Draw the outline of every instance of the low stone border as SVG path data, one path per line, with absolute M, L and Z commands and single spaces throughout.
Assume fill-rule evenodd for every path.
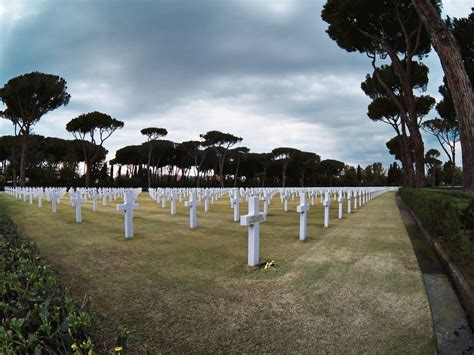
M 400 201 L 404 204 L 422 232 L 424 237 L 428 243 L 434 250 L 438 258 L 454 286 L 458 294 L 460 302 L 464 308 L 470 327 L 474 332 L 474 292 L 466 281 L 459 269 L 450 261 L 448 256 L 440 244 L 432 238 L 428 231 L 423 226 L 421 222 L 415 214 L 406 204 L 401 198 Z

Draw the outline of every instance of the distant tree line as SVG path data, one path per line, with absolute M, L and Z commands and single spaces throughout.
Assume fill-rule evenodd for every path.
M 240 140 L 235 136 L 217 131 L 211 131 L 202 135 L 200 140 L 177 143 L 163 139 L 150 139 L 139 145 L 130 145 L 117 150 L 115 158 L 106 162 L 107 149 L 82 140 L 71 140 L 35 135 L 30 136 L 26 157 L 27 185 L 60 186 L 85 186 L 88 169 L 90 185 L 99 186 L 232 186 L 352 186 L 401 185 L 401 170 L 397 163 L 392 164 L 387 171 L 380 163 L 374 163 L 364 168 L 360 166 L 354 167 L 333 159 L 321 160 L 319 155 L 287 147 L 274 148 L 270 153 L 252 153 L 245 147 L 225 148 L 219 143 Z M 12 183 L 19 165 L 21 141 L 14 136 L 1 136 L 0 141 L 1 182 Z M 96 159 L 86 167 L 87 158 L 84 154 L 84 150 L 94 150 Z M 162 129 L 161 138 L 166 130 Z M 226 138 L 219 141 L 217 137 Z

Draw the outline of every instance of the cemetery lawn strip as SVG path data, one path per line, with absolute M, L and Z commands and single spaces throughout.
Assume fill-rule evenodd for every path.
M 42 209 L 0 194 L 0 208 L 6 209 L 18 228 L 37 243 L 43 256 L 49 260 L 71 284 L 73 292 L 79 297 L 88 294 L 94 303 L 94 311 L 104 316 L 103 333 L 122 323 L 145 338 L 145 343 L 134 344 L 137 351 L 148 349 L 154 352 L 224 352 L 385 353 L 435 353 L 435 348 L 429 306 L 418 264 L 395 201 L 395 193 L 386 193 L 342 220 L 337 220 L 337 203 L 331 202 L 331 228 L 323 229 L 323 208 L 318 204 L 310 210 L 308 218 L 308 242 L 298 242 L 299 219 L 296 211 L 297 199 L 289 202 L 289 212 L 285 213 L 278 197 L 271 200 L 269 220 L 261 225 L 261 260 L 275 259 L 279 268 L 267 270 L 251 270 L 246 267 L 247 245 L 247 228 L 233 222 L 228 198 L 223 198 L 210 207 L 210 212 L 204 213 L 202 205 L 198 210 L 198 228 L 190 231 L 188 210 L 181 204 L 177 204 L 177 215 L 169 216 L 169 203 L 164 210 L 143 193 L 139 199 L 140 209 L 134 212 L 135 238 L 127 241 L 123 239 L 123 215 L 115 210 L 115 202 L 92 213 L 89 200 L 83 209 L 83 224 L 74 223 L 74 210 L 64 198 L 59 206 L 57 215 L 52 215 L 47 203 Z M 240 213 L 246 213 L 248 207 L 243 203 Z

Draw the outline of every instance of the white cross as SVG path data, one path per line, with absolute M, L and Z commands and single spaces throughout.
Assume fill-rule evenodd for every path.
M 50 191 L 50 198 L 52 206 L 52 212 L 53 214 L 57 213 L 57 204 L 59 197 L 59 195 L 57 191 L 53 189 L 54 190 Z
M 338 202 L 339 206 L 338 215 L 338 219 L 342 219 L 343 211 L 343 199 L 342 190 L 339 190 L 338 195 Z
M 262 212 L 266 215 L 268 215 L 269 206 L 271 198 L 270 194 L 267 194 L 265 191 L 263 198 L 262 196 L 262 200 L 264 201 L 264 212 Z
M 208 212 L 209 210 L 209 191 L 206 190 L 204 197 L 204 208 L 205 212 Z
M 69 201 L 71 206 L 74 206 L 74 204 L 72 200 L 72 197 L 73 199 L 75 193 L 73 188 L 71 186 L 67 192 L 67 193 L 69 197 Z
M 239 209 L 241 198 L 240 200 L 239 192 L 237 189 L 234 193 L 232 200 L 231 199 L 234 211 L 234 222 L 239 222 L 240 218 L 240 207 Z
M 284 211 L 287 212 L 288 210 L 288 195 L 285 193 L 282 197 L 284 204 Z
M 175 192 L 172 192 L 170 196 L 170 211 L 171 215 L 175 215 L 176 213 L 176 197 Z
M 106 206 L 107 202 L 107 194 L 105 190 L 103 190 L 102 193 L 102 205 L 105 206 Z
M 96 189 L 94 188 L 92 192 L 92 211 L 95 212 L 97 208 L 97 199 L 98 195 Z
M 351 212 L 352 205 L 351 200 L 352 196 L 352 192 L 350 191 L 351 190 L 347 191 L 348 209 L 348 214 L 352 213 Z
M 41 208 L 42 207 L 42 203 L 43 191 L 42 189 L 38 189 L 36 195 L 37 195 L 38 203 L 38 208 Z
M 193 229 L 197 227 L 197 218 L 196 214 L 197 206 L 200 205 L 200 204 L 196 197 L 196 192 L 191 192 L 189 201 L 185 201 L 185 206 L 190 208 L 190 228 Z
M 307 239 L 307 215 L 309 210 L 309 206 L 306 203 L 306 193 L 304 192 L 300 192 L 300 203 L 297 207 L 297 212 L 300 213 L 300 223 L 299 240 L 303 241 Z
M 324 211 L 324 227 L 329 227 L 329 218 L 330 204 L 330 200 L 329 193 L 327 190 L 325 193 L 324 203 L 323 201 Z
M 124 203 L 116 205 L 116 210 L 121 210 L 125 212 L 124 221 L 125 238 L 127 239 L 132 238 L 134 234 L 133 223 L 133 210 L 138 209 L 139 205 L 134 202 L 133 193 L 131 192 L 126 192 L 124 195 Z
M 82 222 L 81 209 L 81 205 L 83 201 L 81 194 L 81 193 L 78 189 L 75 193 L 74 197 L 71 197 L 71 202 L 75 208 L 76 223 L 80 223 Z
M 354 191 L 353 197 L 354 197 L 354 209 L 355 211 L 358 207 L 358 191 Z
M 252 267 L 259 263 L 259 224 L 266 220 L 266 213 L 259 213 L 259 200 L 258 196 L 251 196 L 248 201 L 248 214 L 240 217 L 240 224 L 244 226 L 248 226 L 248 265 Z

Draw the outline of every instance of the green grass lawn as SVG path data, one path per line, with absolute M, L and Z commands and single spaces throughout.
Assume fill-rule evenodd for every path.
M 153 352 L 200 353 L 230 352 L 313 353 L 435 353 L 435 348 L 429 306 L 418 265 L 395 201 L 395 192 L 383 195 L 341 220 L 337 220 L 337 203 L 332 200 L 330 229 L 323 229 L 323 207 L 319 204 L 311 209 L 308 220 L 308 242 L 298 241 L 299 215 L 295 212 L 298 198 L 288 204 L 291 212 L 284 212 L 278 197 L 272 200 L 268 220 L 260 226 L 261 260 L 275 259 L 279 268 L 267 270 L 254 270 L 247 267 L 247 229 L 234 222 L 228 198 L 222 198 L 205 213 L 201 204 L 198 214 L 199 228 L 190 231 L 188 209 L 179 203 L 176 216 L 169 215 L 169 203 L 164 210 L 144 193 L 139 198 L 140 209 L 134 213 L 135 237 L 130 240 L 123 240 L 123 214 L 115 210 L 115 202 L 92 213 L 90 201 L 83 207 L 83 224 L 75 224 L 74 210 L 65 198 L 59 205 L 57 215 L 51 215 L 50 204 L 45 201 L 42 210 L 4 194 L 0 194 L 0 208 L 5 208 L 20 230 L 38 244 L 41 254 L 59 270 L 65 283 L 71 285 L 74 295 L 79 299 L 87 294 L 94 303 L 94 311 L 104 316 L 101 338 L 105 339 L 120 323 L 144 337 L 143 344 L 134 344 L 136 353 L 146 348 Z M 247 213 L 247 205 L 241 205 L 241 214 Z

